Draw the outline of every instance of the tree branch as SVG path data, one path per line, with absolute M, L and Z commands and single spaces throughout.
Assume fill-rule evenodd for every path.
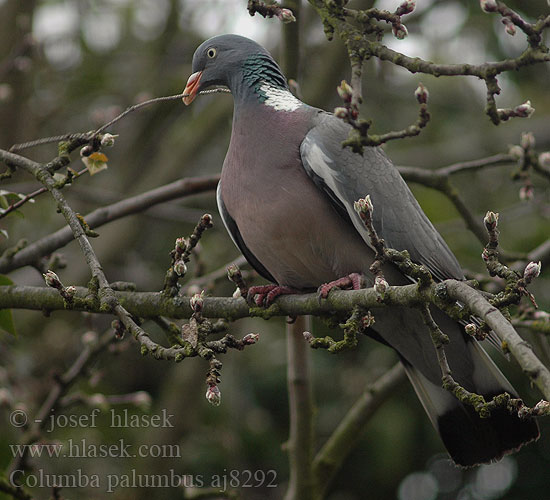
M 436 190 L 442 193 L 451 201 L 469 229 L 484 246 L 486 241 L 486 231 L 479 219 L 473 214 L 452 183 L 450 179 L 452 175 L 479 170 L 483 168 L 517 163 L 518 159 L 509 154 L 498 154 L 485 158 L 462 162 L 439 168 L 433 170 L 419 167 L 400 166 L 398 169 L 403 178 L 408 182 L 414 182 Z M 503 260 L 538 261 L 546 262 L 550 257 L 550 243 L 544 243 L 527 255 L 515 252 L 501 252 Z
M 496 12 L 500 8 L 503 19 L 524 31 L 528 38 L 528 47 L 520 56 L 499 61 L 480 64 L 461 63 L 457 64 L 438 64 L 416 57 L 411 57 L 391 49 L 380 42 L 385 31 L 374 23 L 374 19 L 392 23 L 392 30 L 395 37 L 401 39 L 407 37 L 407 31 L 397 14 L 371 9 L 356 11 L 346 9 L 343 2 L 316 0 L 308 0 L 322 19 L 327 37 L 330 41 L 336 31 L 350 52 L 350 44 L 358 48 L 363 60 L 374 56 L 383 61 L 387 61 L 404 68 L 413 73 L 422 73 L 437 76 L 474 76 L 484 80 L 487 87 L 487 103 L 485 111 L 495 125 L 512 117 L 529 117 L 534 110 L 528 102 L 511 109 L 497 109 L 494 96 L 500 93 L 497 78 L 499 74 L 508 71 L 514 71 L 526 66 L 550 61 L 550 51 L 542 42 L 541 32 L 549 26 L 548 18 L 533 24 L 526 23 L 513 11 L 500 2 L 491 12 Z M 405 1 L 399 8 L 406 14 L 413 10 L 407 10 Z M 369 35 L 374 35 L 375 40 L 369 40 Z
M 84 216 L 89 228 L 94 229 L 113 221 L 132 214 L 141 212 L 155 205 L 178 198 L 209 191 L 215 189 L 219 180 L 219 175 L 208 177 L 185 178 L 103 207 L 97 209 Z M 0 258 L 0 273 L 7 273 L 21 267 L 34 264 L 41 258 L 66 245 L 74 239 L 70 227 L 66 226 L 57 231 L 34 242 L 12 256 L 4 256 Z M 16 155 L 0 150 L 0 158 L 7 159 Z
M 388 304 L 408 307 L 427 301 L 445 310 L 448 306 L 439 298 L 445 295 L 464 304 L 471 312 L 487 323 L 507 346 L 525 372 L 531 377 L 546 399 L 550 400 L 550 371 L 543 365 L 502 314 L 477 291 L 469 287 L 466 283 L 453 280 L 447 280 L 439 284 L 432 283 L 419 289 L 416 284 L 390 287 L 382 304 L 374 288 L 346 291 L 332 291 L 327 299 L 319 302 L 317 294 L 291 295 L 279 297 L 273 305 L 266 309 L 250 307 L 244 298 L 205 298 L 202 313 L 206 318 L 224 318 L 230 321 L 246 317 L 263 317 L 313 315 L 320 316 L 338 314 L 349 315 L 356 305 L 371 310 Z M 159 292 L 115 292 L 114 296 L 129 314 L 147 318 L 162 316 L 177 318 L 190 318 L 193 313 L 186 297 L 168 298 Z M 16 308 L 52 311 L 67 309 L 67 305 L 57 291 L 43 287 L 17 286 L 0 286 L 0 309 Z M 89 295 L 89 289 L 77 287 L 70 309 L 100 313 L 107 313 Z M 184 353 L 184 349 L 160 348 L 149 339 L 148 347 L 158 359 L 176 359 L 177 353 Z
M 537 386 L 546 399 L 550 401 L 550 372 L 540 361 L 533 352 L 529 344 L 522 339 L 507 319 L 481 295 L 464 283 L 453 280 L 446 280 L 444 284 L 450 297 L 465 304 L 477 316 L 487 323 L 514 357 L 522 369 Z
M 288 363 L 287 368 L 290 416 L 290 428 L 289 439 L 286 446 L 289 455 L 290 473 L 289 487 L 285 495 L 285 500 L 310 500 L 314 498 L 314 485 L 312 471 L 313 443 L 313 409 L 310 370 L 310 346 L 304 338 L 303 332 L 309 329 L 309 317 L 299 316 L 294 323 L 287 324 L 286 332 L 287 338 Z

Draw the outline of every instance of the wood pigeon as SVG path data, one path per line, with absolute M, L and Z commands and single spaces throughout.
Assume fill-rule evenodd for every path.
M 190 105 L 199 91 L 213 85 L 227 85 L 234 97 L 234 110 L 231 140 L 223 166 L 217 197 L 220 214 L 232 239 L 254 269 L 273 284 L 258 291 L 269 300 L 280 294 L 316 289 L 325 283 L 348 284 L 357 289 L 360 274 L 368 286 L 373 286 L 373 278 L 369 271 L 374 255 L 366 229 L 353 207 L 353 202 L 369 194 L 374 206 L 374 227 L 390 248 L 408 250 L 413 261 L 427 266 L 436 280 L 464 278 L 456 258 L 424 213 L 397 170 L 380 148 L 366 148 L 362 156 L 342 147 L 342 141 L 348 137 L 350 127 L 332 114 L 303 103 L 290 92 L 285 77 L 271 55 L 256 42 L 238 35 L 220 35 L 207 40 L 198 47 L 193 55 L 192 72 L 184 92 L 184 103 Z M 429 332 L 418 310 L 398 307 L 382 307 L 375 311 L 374 337 L 395 349 L 420 400 L 454 462 L 461 466 L 471 466 L 496 460 L 539 437 L 536 420 L 523 420 L 503 409 L 492 411 L 489 418 L 482 418 L 469 406 L 465 406 L 441 386 L 441 372 Z M 462 326 L 434 308 L 433 317 L 450 339 L 446 352 L 454 378 L 468 390 L 489 398 L 506 391 L 516 398 L 516 392 L 478 343 L 464 333 Z M 411 283 L 393 264 L 384 266 L 385 279 L 392 285 Z

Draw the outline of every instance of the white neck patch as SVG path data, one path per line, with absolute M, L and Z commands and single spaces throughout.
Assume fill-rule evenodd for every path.
M 260 91 L 266 96 L 266 100 L 263 103 L 268 106 L 272 107 L 278 111 L 294 111 L 304 104 L 293 95 L 290 91 L 273 86 L 267 83 L 263 83 L 260 87 Z

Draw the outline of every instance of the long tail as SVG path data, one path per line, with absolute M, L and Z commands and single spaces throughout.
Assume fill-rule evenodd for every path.
M 450 393 L 441 387 L 441 373 L 429 333 L 417 311 L 399 308 L 381 308 L 375 315 L 375 330 L 384 342 L 392 346 L 399 354 L 410 380 L 432 423 L 438 432 L 453 461 L 458 465 L 468 467 L 497 460 L 539 437 L 538 423 L 533 419 L 522 419 L 503 408 L 492 411 L 489 418 L 481 418 L 472 407 L 462 404 Z M 442 329 L 451 339 L 445 349 L 453 377 L 467 390 L 483 395 L 487 400 L 506 391 L 513 397 L 518 397 L 515 390 L 479 344 L 465 335 L 459 325 L 439 311 L 434 311 L 434 317 Z

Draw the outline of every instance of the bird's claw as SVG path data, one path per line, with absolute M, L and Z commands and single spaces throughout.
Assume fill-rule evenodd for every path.
M 273 285 L 254 286 L 249 288 L 246 301 L 254 303 L 257 307 L 268 307 L 273 303 L 275 299 L 281 295 L 286 295 L 300 293 L 299 291 L 287 286 L 282 286 L 271 284 Z
M 348 275 L 331 282 L 323 284 L 318 288 L 318 292 L 319 300 L 327 298 L 331 290 L 335 288 L 340 289 L 347 289 L 358 290 L 363 287 L 363 278 L 361 274 L 357 273 L 352 273 Z

